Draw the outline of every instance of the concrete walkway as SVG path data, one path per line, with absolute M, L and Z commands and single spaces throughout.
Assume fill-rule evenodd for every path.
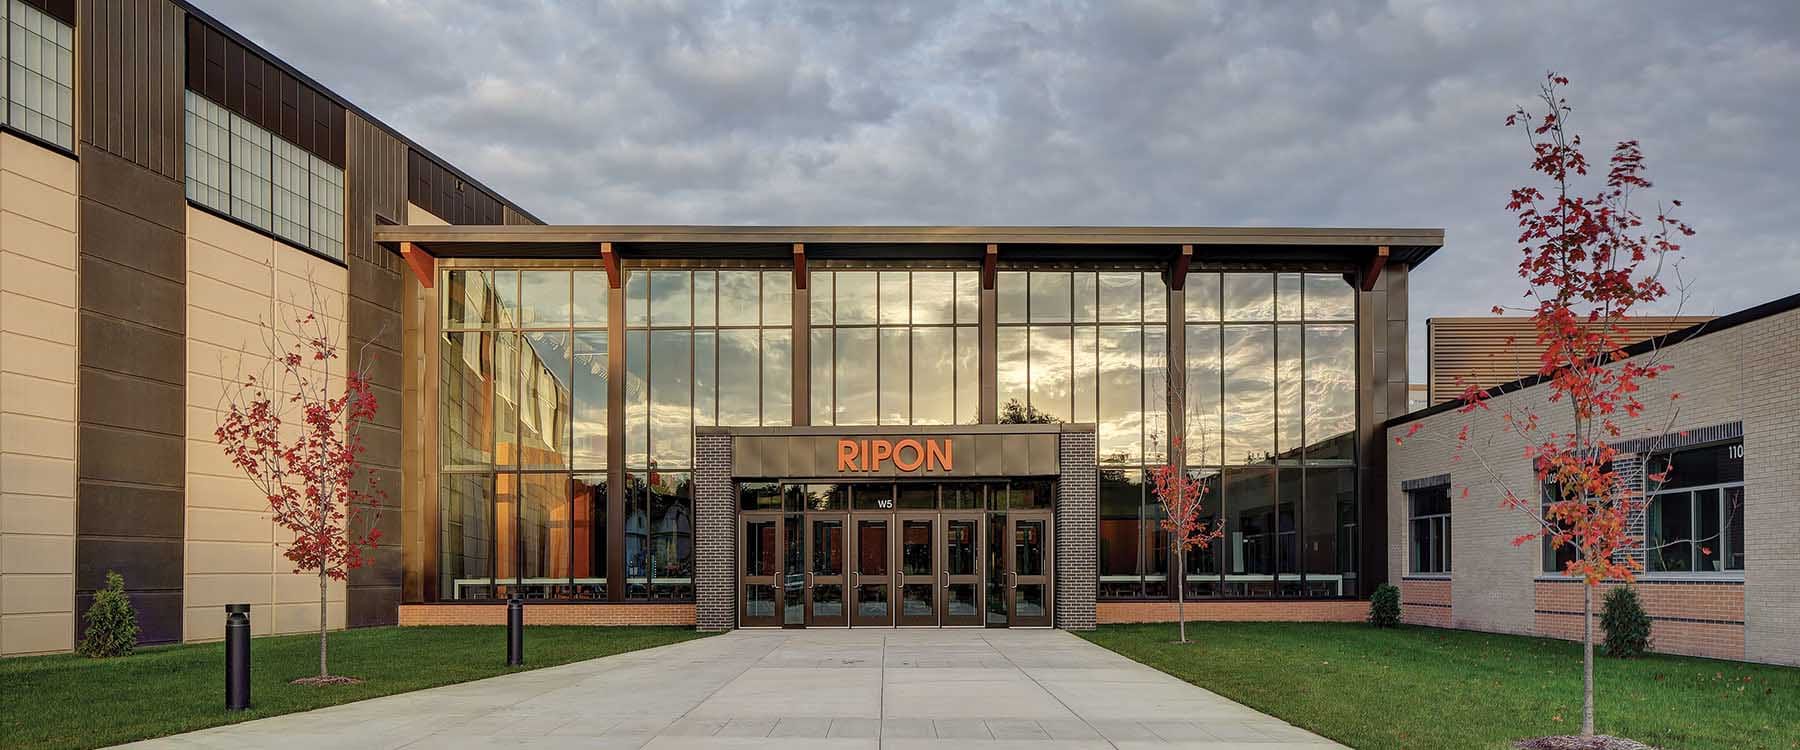
M 1338 748 L 1335 743 L 1126 659 L 1059 630 L 814 630 L 810 631 L 741 631 L 650 650 L 228 726 L 132 745 L 147 748 L 415 748 L 1067 748 Z

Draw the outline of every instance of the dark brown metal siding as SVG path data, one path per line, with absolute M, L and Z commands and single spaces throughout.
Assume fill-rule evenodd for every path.
M 467 182 L 429 156 L 415 149 L 409 149 L 407 165 L 408 175 L 408 200 L 453 225 L 499 225 L 507 223 L 506 216 L 507 207 L 499 199 L 476 185 Z
M 1402 263 L 1390 263 L 1377 279 L 1372 291 L 1358 293 L 1357 349 L 1358 353 L 1359 449 L 1360 498 L 1358 524 L 1359 596 L 1369 596 L 1376 586 L 1387 581 L 1387 499 L 1385 422 L 1407 412 L 1408 354 L 1407 344 L 1409 267 Z
M 76 611 L 84 612 L 109 570 L 121 573 L 137 610 L 143 643 L 161 643 L 181 640 L 184 566 L 185 480 L 185 205 L 181 163 L 182 13 L 166 0 L 141 0 L 127 3 L 82 0 L 78 72 L 80 273 L 79 322 Z
M 402 591 L 402 393 L 401 331 L 404 286 L 400 261 L 394 253 L 373 243 L 373 227 L 379 223 L 403 223 L 405 214 L 405 172 L 407 147 L 392 135 L 353 113 L 347 116 L 347 255 L 350 297 L 348 309 L 349 351 L 361 360 L 351 364 L 368 374 L 378 406 L 376 420 L 362 429 L 366 450 L 364 461 L 386 497 L 374 522 L 382 532 L 381 540 L 369 556 L 370 564 L 351 573 L 347 585 L 347 623 L 352 627 L 395 624 Z
M 35 7 L 56 18 L 70 25 L 76 24 L 76 0 L 21 0 L 27 5 Z
M 296 76 L 197 17 L 187 16 L 185 25 L 186 51 L 183 69 L 186 86 L 337 167 L 345 166 L 345 108 L 327 94 L 300 81 Z
M 81 25 L 77 27 L 79 64 L 77 140 L 177 182 L 183 178 L 182 127 L 182 12 L 165 0 L 122 3 L 102 0 L 80 0 Z

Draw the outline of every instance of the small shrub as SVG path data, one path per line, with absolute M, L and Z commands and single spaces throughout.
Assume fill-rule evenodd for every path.
M 1602 621 L 1605 653 L 1613 657 L 1627 658 L 1640 656 L 1648 651 L 1650 644 L 1651 621 L 1642 606 L 1634 588 L 1627 586 L 1617 586 L 1607 592 L 1603 602 Z
M 93 602 L 85 616 L 87 625 L 84 636 L 77 648 L 77 652 L 88 657 L 112 657 L 130 655 L 136 644 L 139 632 L 136 614 L 125 591 L 122 575 L 109 570 L 106 579 L 106 586 L 97 592 Z
M 1382 584 L 1375 591 L 1370 601 L 1368 622 L 1375 627 L 1396 627 L 1400 622 L 1400 590 L 1392 584 Z

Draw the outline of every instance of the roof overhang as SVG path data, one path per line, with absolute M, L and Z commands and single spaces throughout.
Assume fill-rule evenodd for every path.
M 998 246 L 1000 260 L 1169 260 L 1182 255 L 1184 246 L 1192 246 L 1192 261 L 1196 264 L 1267 261 L 1277 250 L 1283 261 L 1353 261 L 1361 265 L 1380 248 L 1388 248 L 1388 262 L 1418 265 L 1443 245 L 1443 229 L 1196 227 L 992 226 L 795 226 L 517 225 L 499 226 L 391 225 L 374 227 L 374 241 L 395 250 L 409 242 L 437 258 L 596 258 L 604 242 L 623 259 L 793 258 L 796 245 L 802 245 L 808 260 L 895 258 L 983 261 L 989 245 Z

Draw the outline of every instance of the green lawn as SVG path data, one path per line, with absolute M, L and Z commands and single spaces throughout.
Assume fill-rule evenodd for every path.
M 1081 635 L 1099 645 L 1304 728 L 1357 748 L 1506 748 L 1513 739 L 1579 732 L 1581 697 L 1580 645 L 1565 641 L 1414 627 L 1386 630 L 1351 623 L 1189 623 L 1190 645 L 1177 645 L 1175 624 L 1105 626 Z M 1800 748 L 1800 669 L 1670 656 L 1652 656 L 1628 661 L 1596 657 L 1597 730 L 1676 750 L 1711 748 Z
M 148 648 L 126 658 L 98 660 L 69 655 L 0 659 L 0 744 L 10 749 L 97 747 L 499 675 L 514 670 L 505 666 L 504 627 L 363 628 L 330 634 L 329 646 L 331 672 L 365 679 L 363 684 L 320 688 L 291 686 L 287 681 L 317 673 L 317 635 L 257 638 L 252 641 L 252 709 L 241 713 L 224 710 L 223 644 L 215 643 Z M 707 635 L 688 628 L 656 627 L 538 627 L 526 630 L 526 669 L 549 666 L 683 641 Z

